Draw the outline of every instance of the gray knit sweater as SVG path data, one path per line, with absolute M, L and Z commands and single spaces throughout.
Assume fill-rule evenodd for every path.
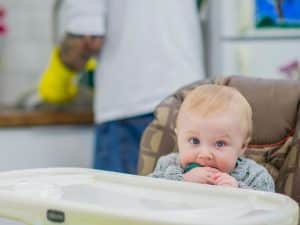
M 232 176 L 238 181 L 240 188 L 252 189 L 257 190 L 273 192 L 275 191 L 275 187 L 274 182 L 271 176 L 265 168 L 254 161 L 250 159 L 247 159 L 243 157 L 240 157 L 237 162 L 235 169 L 229 174 Z M 147 176 L 158 178 L 163 178 L 171 180 L 183 181 L 183 168 L 180 166 L 179 161 L 178 153 L 172 153 L 165 156 L 161 156 L 157 163 L 156 167 L 152 173 Z

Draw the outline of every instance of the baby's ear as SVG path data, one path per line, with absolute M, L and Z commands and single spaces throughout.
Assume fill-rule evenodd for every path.
M 176 127 L 174 130 L 174 131 L 176 135 L 178 135 L 178 131 Z

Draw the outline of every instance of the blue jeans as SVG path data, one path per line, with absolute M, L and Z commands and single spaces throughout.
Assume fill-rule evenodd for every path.
M 137 173 L 137 165 L 139 153 L 139 146 L 141 137 L 144 130 L 147 126 L 154 118 L 153 113 L 140 116 L 117 120 L 95 125 L 95 138 L 94 159 L 93 166 L 95 169 L 99 169 L 111 171 L 135 174 Z

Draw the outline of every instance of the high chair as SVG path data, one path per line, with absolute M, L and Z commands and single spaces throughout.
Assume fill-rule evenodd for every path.
M 139 174 L 145 175 L 153 171 L 155 165 L 159 157 L 178 150 L 174 131 L 176 118 L 179 107 L 188 92 L 199 85 L 208 83 L 212 83 L 231 86 L 236 88 L 246 97 L 253 109 L 253 133 L 252 140 L 245 154 L 248 157 L 253 159 L 267 168 L 275 181 L 276 187 L 276 192 L 285 194 L 289 196 L 300 204 L 300 112 L 299 108 L 300 100 L 300 82 L 293 80 L 281 80 L 261 79 L 242 76 L 233 76 L 221 78 L 209 79 L 197 82 L 184 87 L 168 97 L 159 104 L 155 111 L 155 118 L 151 124 L 147 127 L 143 135 L 140 147 L 139 169 Z
M 298 221 L 298 204 L 290 198 L 284 195 L 267 192 L 240 189 L 173 181 L 148 177 L 101 171 L 82 168 L 46 168 L 40 169 L 9 171 L 0 173 L 0 218 L 6 218 L 22 222 L 22 225 L 137 225 L 260 225 L 296 225 Z M 0 220 L 1 225 L 17 225 L 14 223 L 6 223 Z

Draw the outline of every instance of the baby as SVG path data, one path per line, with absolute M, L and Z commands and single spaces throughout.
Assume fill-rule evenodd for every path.
M 209 84 L 199 86 L 190 92 L 186 97 L 179 110 L 175 129 L 179 151 L 179 153 L 173 153 L 163 156 L 159 159 L 155 169 L 149 176 L 153 177 L 198 183 L 251 189 L 274 192 L 274 182 L 272 178 L 265 168 L 254 161 L 243 157 L 242 156 L 251 138 L 252 128 L 252 109 L 247 101 L 236 89 L 226 86 Z

